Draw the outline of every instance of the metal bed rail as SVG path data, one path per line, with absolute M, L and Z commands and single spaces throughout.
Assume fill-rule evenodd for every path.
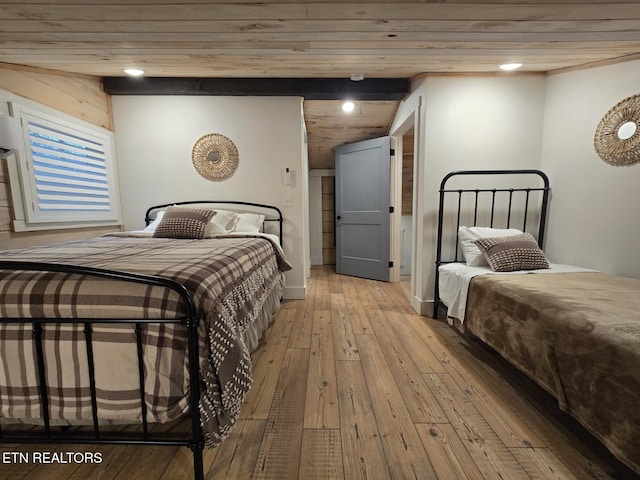
M 280 246 L 283 246 L 283 215 L 281 210 L 276 206 L 251 202 L 228 200 L 203 200 L 199 201 L 195 200 L 193 201 L 189 201 L 175 202 L 153 206 L 148 208 L 145 214 L 145 224 L 148 225 L 153 221 L 154 217 L 151 216 L 153 212 L 175 205 L 193 205 L 200 204 L 204 205 L 209 204 L 219 205 L 248 206 L 263 210 L 268 212 L 272 212 L 270 216 L 265 217 L 264 222 L 277 223 L 279 242 L 280 240 Z
M 184 304 L 186 314 L 180 317 L 155 319 L 137 318 L 0 318 L 0 324 L 31 324 L 32 336 L 37 362 L 37 379 L 41 410 L 43 414 L 44 432 L 7 432 L 0 427 L 0 444 L 16 443 L 33 444 L 110 444 L 187 446 L 193 451 L 195 480 L 204 479 L 203 458 L 204 440 L 200 421 L 199 404 L 200 389 L 199 376 L 198 333 L 199 316 L 192 295 L 182 284 L 167 278 L 83 266 L 48 263 L 44 262 L 0 261 L 0 270 L 53 272 L 91 276 L 163 287 L 175 291 Z M 142 332 L 144 324 L 181 323 L 186 327 L 189 369 L 189 396 L 190 433 L 188 439 L 175 436 L 163 436 L 149 432 L 145 399 Z M 138 376 L 140 384 L 140 403 L 142 422 L 142 433 L 112 434 L 105 435 L 101 430 L 98 414 L 93 350 L 92 325 L 101 323 L 126 323 L 135 325 Z M 42 327 L 46 324 L 82 324 L 86 349 L 92 414 L 92 427 L 81 427 L 78 432 L 71 432 L 67 427 L 57 428 L 52 426 L 49 411 L 46 365 L 42 342 Z

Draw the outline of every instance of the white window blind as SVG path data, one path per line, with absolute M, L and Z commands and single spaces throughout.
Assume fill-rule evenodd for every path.
M 38 119 L 29 118 L 27 124 L 38 204 L 39 210 L 60 211 L 110 211 L 112 207 L 109 194 L 109 185 L 104 148 L 101 143 L 90 138 L 77 136 L 46 124 Z
M 79 121 L 75 123 L 66 119 L 60 119 L 19 106 L 14 108 L 14 115 L 20 119 L 24 148 L 19 153 L 18 166 L 22 196 L 23 212 L 17 212 L 14 224 L 16 230 L 27 230 L 120 224 L 120 217 L 115 166 L 113 136 L 111 132 Z

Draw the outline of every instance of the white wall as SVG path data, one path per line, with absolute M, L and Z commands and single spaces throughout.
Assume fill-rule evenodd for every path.
M 619 167 L 606 164 L 596 154 L 593 144 L 594 134 L 598 124 L 610 108 L 626 97 L 640 93 L 640 60 L 548 76 L 546 87 L 544 134 L 541 167 L 550 177 L 552 189 L 549 218 L 549 227 L 545 250 L 553 261 L 580 265 L 627 276 L 640 277 L 640 256 L 636 254 L 640 237 L 640 163 Z
M 304 298 L 308 253 L 306 227 L 306 158 L 302 155 L 304 142 L 302 120 L 301 98 L 295 97 L 220 97 L 198 96 L 113 96 L 112 103 L 124 221 L 124 229 L 129 230 L 142 228 L 145 210 L 150 206 L 175 201 L 208 199 L 223 200 L 241 200 L 270 204 L 280 207 L 284 215 L 284 249 L 295 268 L 286 274 L 286 298 Z M 192 166 L 191 151 L 195 142 L 202 136 L 209 133 L 219 133 L 231 139 L 237 147 L 239 155 L 238 169 L 232 177 L 223 182 L 211 182 L 201 177 Z M 288 166 L 293 172 L 291 186 L 283 185 L 282 170 Z M 287 195 L 291 200 L 291 206 L 284 206 Z

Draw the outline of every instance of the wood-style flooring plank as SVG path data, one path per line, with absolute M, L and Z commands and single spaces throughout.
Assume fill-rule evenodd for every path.
M 356 293 L 364 307 L 365 311 L 369 315 L 371 310 L 379 308 L 378 300 L 372 290 L 371 285 L 372 280 L 368 280 L 360 278 L 352 277 L 352 281 L 355 287 Z
M 299 317 L 299 309 L 286 309 L 279 312 L 276 320 L 265 336 L 265 342 L 257 359 L 252 359 L 253 369 L 253 382 L 244 402 L 241 408 L 240 419 L 268 419 L 274 394 L 285 356 L 290 333 L 293 325 Z
M 416 367 L 420 373 L 445 373 L 446 371 L 443 365 L 429 347 L 433 340 L 432 335 L 422 324 L 419 328 L 419 333 L 415 330 L 411 320 L 412 317 L 417 317 L 417 314 L 407 314 L 395 312 L 388 312 L 386 315 L 389 323 L 393 328 L 407 351 Z
M 363 304 L 358 294 L 358 290 L 354 282 L 353 277 L 343 276 L 337 276 L 336 276 L 342 287 L 345 305 L 349 314 L 349 318 L 351 323 L 351 327 L 354 334 L 373 334 L 373 329 L 369 321 L 368 313 Z
M 315 309 L 320 310 L 330 310 L 330 303 L 329 276 L 334 275 L 329 272 L 327 268 L 321 268 L 316 270 L 316 276 L 315 280 L 317 284 L 315 294 L 314 292 Z
M 532 480 L 580 480 L 547 448 L 510 448 L 512 453 Z
M 136 450 L 129 460 L 124 464 L 118 474 L 112 477 L 115 480 L 145 480 L 149 478 L 162 478 L 162 474 L 175 454 L 176 450 L 183 447 L 153 446 L 128 447 Z
M 388 296 L 394 303 L 397 310 L 406 314 L 414 314 L 416 313 L 411 306 L 409 298 L 410 293 L 409 291 L 410 285 L 406 286 L 409 282 L 402 281 L 400 282 L 396 282 L 389 284 L 385 289 L 381 289 L 381 293 Z
M 442 341 L 436 330 L 426 323 L 421 315 L 405 315 L 406 322 L 414 329 L 408 332 L 417 335 L 428 348 L 435 359 L 435 362 L 440 365 L 435 372 L 422 372 L 425 373 L 446 373 L 446 367 L 452 360 L 451 353 L 445 348 L 440 348 L 439 344 L 443 342 Z M 430 358 L 429 365 L 434 364 Z
M 340 415 L 340 428 L 343 452 L 345 479 L 356 479 L 385 480 L 390 478 L 389 472 L 377 423 L 363 371 L 361 362 L 345 361 L 337 362 L 337 372 Z
M 464 480 L 485 480 L 483 476 L 451 424 L 418 424 L 416 427 L 430 460 L 439 479 Z
M 161 477 L 176 480 L 192 480 L 194 476 L 193 457 L 193 452 L 188 448 L 178 448 Z M 203 471 L 206 478 L 212 478 L 207 473 L 214 461 L 219 450 L 205 448 L 203 452 Z
M 262 441 L 253 473 L 251 478 L 274 480 L 297 478 L 299 464 L 305 401 L 306 383 L 309 360 L 309 351 L 305 349 L 288 349 L 285 355 Z
M 312 333 L 313 317 L 315 309 L 315 305 L 316 291 L 318 282 L 313 275 L 308 281 L 307 290 L 307 298 L 303 301 L 284 301 L 285 305 L 295 303 L 298 308 L 298 313 L 292 326 L 288 348 L 310 348 L 311 339 Z
M 306 480 L 344 480 L 343 457 L 340 433 L 340 429 L 305 429 L 303 433 L 300 464 L 298 478 Z
M 73 472 L 67 472 L 67 480 L 98 480 L 115 478 L 123 468 L 137 452 L 137 447 L 114 445 L 99 445 L 95 451 L 101 453 L 101 463 L 96 463 L 88 462 L 81 465 L 78 469 Z M 117 431 L 131 432 L 136 431 L 136 427 L 132 426 L 118 427 Z M 193 469 L 191 459 L 187 465 L 187 468 L 191 467 L 191 472 Z M 186 453 L 191 454 L 190 449 L 182 448 Z M 76 446 L 68 446 L 65 448 L 76 448 Z M 46 446 L 42 450 L 49 450 Z
M 336 361 L 347 360 L 359 360 L 359 356 L 356 343 L 350 316 L 346 303 L 344 295 L 333 293 L 330 298 L 332 326 L 334 339 L 335 357 Z
M 375 335 L 397 388 L 401 391 L 404 403 L 414 423 L 445 423 L 449 421 L 415 365 L 412 358 L 407 352 L 406 348 L 389 323 L 388 317 L 393 316 L 395 312 L 383 312 L 379 310 L 372 312 L 371 319 L 374 329 Z
M 519 479 L 526 478 L 526 474 L 515 458 L 492 429 L 486 420 L 477 410 L 468 398 L 448 375 L 430 374 L 424 374 L 430 387 L 437 397 L 440 404 L 447 415 L 453 428 L 461 439 L 479 469 L 486 478 L 500 478 Z
M 370 398 L 381 435 L 389 470 L 392 478 L 436 479 L 436 475 L 420 440 L 413 422 L 403 400 L 404 392 L 400 391 L 394 379 L 394 375 L 388 366 L 382 349 L 375 336 L 367 335 L 359 335 L 357 339 Z
M 445 371 L 457 385 L 462 392 L 467 395 L 474 406 L 487 421 L 493 430 L 507 447 L 542 447 L 545 443 L 528 426 L 522 419 L 517 410 L 487 384 L 487 376 L 474 375 L 474 372 L 466 361 L 460 358 L 452 357 L 445 365 Z M 440 337 L 431 342 L 431 347 L 443 357 L 447 351 L 452 351 L 451 343 Z
M 239 420 L 236 426 L 229 435 L 216 450 L 217 454 L 213 465 L 205 466 L 206 478 L 212 480 L 223 478 L 234 479 L 250 478 L 253 472 L 266 425 L 266 420 Z M 172 479 L 174 477 L 166 476 Z
M 386 282 L 374 281 L 366 282 L 367 298 L 373 299 L 377 308 L 383 311 L 399 311 L 393 299 L 386 293 L 390 284 Z M 361 281 L 361 283 L 364 289 L 365 283 Z
M 339 420 L 335 366 L 335 360 L 331 311 L 316 311 L 313 320 L 313 333 L 309 358 L 309 364 L 305 402 L 304 428 L 318 428 L 335 429 L 339 428 Z

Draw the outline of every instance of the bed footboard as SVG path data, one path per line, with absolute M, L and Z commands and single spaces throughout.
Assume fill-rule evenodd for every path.
M 5 328 L 10 325 L 27 325 L 32 334 L 30 340 L 35 356 L 36 369 L 35 373 L 41 414 L 39 426 L 23 425 L 0 426 L 0 444 L 116 444 L 186 446 L 192 450 L 194 462 L 194 477 L 198 480 L 204 479 L 202 451 L 204 444 L 199 408 L 200 386 L 198 327 L 201 320 L 191 294 L 182 284 L 166 278 L 81 266 L 19 261 L 0 261 L 0 274 L 11 272 L 39 272 L 44 274 L 80 275 L 163 288 L 176 293 L 181 304 L 180 314 L 173 318 L 99 318 L 76 316 L 64 318 L 53 316 L 5 316 L 0 319 L 0 327 Z M 182 324 L 186 330 L 187 346 L 190 426 L 188 434 L 177 435 L 153 432 L 149 424 L 145 385 L 144 351 L 143 336 L 146 327 L 163 324 Z M 96 375 L 94 330 L 103 324 L 130 325 L 134 330 L 138 364 L 132 367 L 138 374 L 140 401 L 140 428 L 135 432 L 114 432 L 104 426 L 99 415 Z M 83 334 L 77 341 L 85 344 L 81 348 L 86 355 L 86 363 L 83 367 L 88 373 L 88 386 L 91 402 L 91 424 L 70 428 L 56 426 L 58 422 L 51 419 L 50 388 L 47 372 L 48 363 L 43 340 L 43 329 L 46 325 L 79 326 Z

